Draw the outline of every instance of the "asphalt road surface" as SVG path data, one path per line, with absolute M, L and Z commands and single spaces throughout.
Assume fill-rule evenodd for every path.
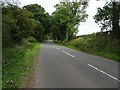
M 42 44 L 40 54 L 39 54 L 35 70 L 32 78 L 30 81 L 29 88 L 118 88 L 120 83 L 120 79 L 118 73 L 118 62 L 117 62 L 104 58 L 94 55 L 87 54 L 85 53 L 70 49 L 60 45 L 55 44 L 50 42 L 47 42 Z

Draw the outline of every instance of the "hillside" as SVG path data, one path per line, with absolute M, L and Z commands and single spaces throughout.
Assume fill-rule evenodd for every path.
M 120 55 L 119 57 L 120 51 L 120 40 L 114 39 L 113 39 L 108 35 L 100 33 L 96 33 L 98 34 L 93 34 L 80 37 L 76 38 L 66 42 L 67 43 L 61 43 L 61 44 L 71 48 L 75 48 L 74 49 L 90 53 L 102 56 L 108 58 L 118 61 L 120 60 Z

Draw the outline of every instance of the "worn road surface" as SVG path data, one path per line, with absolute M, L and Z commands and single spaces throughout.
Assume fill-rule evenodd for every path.
M 85 53 L 70 49 L 60 45 L 55 44 L 50 42 L 47 42 L 42 44 L 40 53 L 39 54 L 36 67 L 31 80 L 30 81 L 29 88 L 118 88 L 120 83 L 120 79 L 118 73 L 118 62 L 117 62 L 110 60 L 94 55 L 87 54 Z

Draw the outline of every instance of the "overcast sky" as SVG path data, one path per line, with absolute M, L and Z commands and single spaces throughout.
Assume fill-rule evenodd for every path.
M 94 14 L 95 16 L 97 12 L 97 7 L 103 7 L 105 3 L 105 0 L 99 1 L 94 0 L 90 0 L 89 5 L 89 7 L 87 9 L 87 13 L 89 16 L 86 21 L 87 22 L 81 23 L 81 25 L 79 27 L 79 31 L 78 35 L 89 34 L 96 32 L 99 32 L 100 30 L 99 26 L 97 25 L 99 24 L 96 24 L 94 19 L 93 18 Z
M 81 35 L 94 33 L 95 32 L 99 32 L 100 30 L 99 26 L 96 24 L 93 18 L 93 17 L 97 12 L 97 7 L 103 7 L 105 3 L 105 0 L 98 1 L 94 0 L 90 0 L 89 3 L 89 7 L 87 8 L 87 12 L 89 16 L 86 22 L 80 24 L 79 29 L 79 31 L 77 35 Z M 45 11 L 49 13 L 51 15 L 55 10 L 54 6 L 59 3 L 59 0 L 19 0 L 21 4 L 21 6 L 27 5 L 30 4 L 36 4 L 36 3 L 42 6 L 43 8 L 44 6 Z

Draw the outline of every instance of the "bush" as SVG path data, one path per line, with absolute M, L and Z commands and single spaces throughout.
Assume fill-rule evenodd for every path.
M 28 37 L 27 40 L 29 43 L 33 43 L 37 42 L 35 38 L 33 37 Z

